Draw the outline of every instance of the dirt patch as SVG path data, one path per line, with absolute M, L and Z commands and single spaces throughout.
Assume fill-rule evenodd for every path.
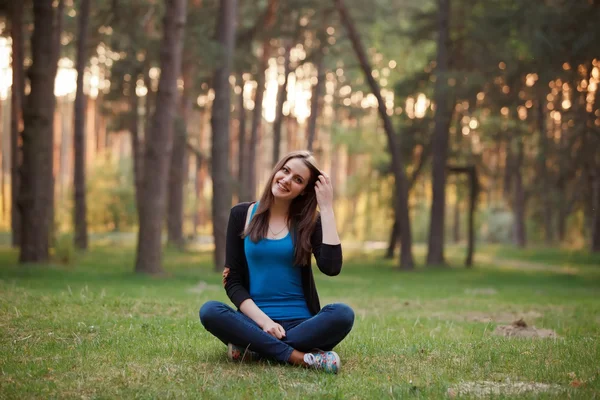
M 535 311 L 519 312 L 514 311 L 512 312 L 505 311 L 497 312 L 490 312 L 473 311 L 459 314 L 448 314 L 436 313 L 438 317 L 449 318 L 463 321 L 476 322 L 481 322 L 488 323 L 492 322 L 503 323 L 509 323 L 520 319 L 529 320 L 539 318 L 543 316 L 540 312 Z
M 513 396 L 529 394 L 550 393 L 555 393 L 564 390 L 561 386 L 554 384 L 548 384 L 533 382 L 512 382 L 508 381 L 504 382 L 479 381 L 477 382 L 463 382 L 454 387 L 448 388 L 448 396 L 452 398 L 459 396 L 490 397 L 491 396 Z
M 520 320 L 515 321 L 510 325 L 505 325 L 497 326 L 493 333 L 498 336 L 511 337 L 540 338 L 556 338 L 559 336 L 553 330 L 547 329 L 539 329 L 533 326 L 528 326 L 526 322 L 522 319 L 518 319 Z

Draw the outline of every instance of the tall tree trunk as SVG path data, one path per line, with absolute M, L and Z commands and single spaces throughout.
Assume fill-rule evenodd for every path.
M 65 0 L 59 0 L 53 18 L 53 41 L 52 45 L 53 49 L 53 59 L 51 64 L 53 68 L 52 76 L 56 77 L 58 69 L 58 63 L 60 59 L 62 45 L 61 40 L 64 22 L 64 16 Z M 49 193 L 50 202 L 49 233 L 49 246 L 55 242 L 55 230 L 56 226 L 55 221 L 55 190 L 56 180 L 54 174 L 51 173 L 52 178 L 47 185 Z M 51 147 L 53 150 L 55 139 L 54 124 L 52 124 L 50 129 L 51 143 Z M 56 108 L 56 100 L 54 97 L 53 110 Z M 54 171 L 54 160 L 52 160 L 52 171 Z
M 514 168 L 514 198 L 513 202 L 514 220 L 514 240 L 516 245 L 522 248 L 526 247 L 526 233 L 525 220 L 526 198 L 522 175 L 522 169 L 524 154 L 522 139 L 517 137 L 518 142 L 517 147 L 517 153 Z
M 270 38 L 266 37 L 263 42 L 262 47 L 262 54 L 258 69 L 258 76 L 256 77 L 257 87 L 254 102 L 254 107 L 251 128 L 250 139 L 248 153 L 248 195 L 252 200 L 256 195 L 257 178 L 256 173 L 256 154 L 259 138 L 259 132 L 262 121 L 262 106 L 265 89 L 265 75 L 268 68 L 268 63 L 270 52 Z M 269 0 L 265 17 L 264 26 L 264 30 L 268 32 L 273 25 L 278 5 L 278 0 Z
M 512 203 L 511 196 L 514 174 L 514 158 L 511 143 L 509 138 L 505 144 L 505 156 L 503 180 L 503 194 L 504 198 L 507 203 Z
M 545 105 L 546 100 L 542 92 L 539 96 L 537 103 L 537 127 L 540 135 L 539 140 L 540 152 L 538 161 L 539 165 L 539 176 L 541 184 L 543 188 L 543 214 L 545 237 L 545 244 L 550 245 L 553 241 L 553 232 L 552 220 L 553 222 L 552 190 L 549 173 L 546 163 L 546 159 L 550 157 L 549 150 L 549 143 L 546 130 Z
M 238 119 L 239 123 L 238 140 L 239 147 L 238 150 L 238 187 L 239 191 L 238 196 L 238 201 L 250 201 L 249 190 L 249 171 L 247 167 L 248 150 L 246 134 L 246 111 L 244 105 L 244 91 L 245 83 L 243 77 L 243 73 L 240 73 L 239 78 L 241 90 L 238 100 Z
M 168 188 L 167 195 L 167 240 L 169 244 L 181 249 L 183 249 L 185 242 L 183 234 L 184 189 L 184 164 L 186 160 L 187 128 L 182 114 L 174 120 L 174 131 L 173 146 L 170 163 Z
M 380 90 L 379 86 L 372 75 L 372 70 L 365 51 L 357 31 L 344 4 L 343 0 L 333 0 L 340 15 L 341 20 L 347 31 L 360 64 L 366 79 L 373 93 L 376 97 L 378 101 L 378 108 L 379 114 L 382 119 L 388 141 L 388 145 L 392 161 L 392 169 L 394 173 L 396 184 L 396 206 L 398 211 L 396 214 L 396 221 L 399 224 L 402 238 L 400 257 L 400 268 L 410 270 L 414 268 L 414 261 L 412 253 L 412 238 L 410 228 L 410 223 L 408 205 L 408 185 L 398 144 L 397 136 L 387 112 Z
M 86 61 L 87 35 L 89 16 L 90 0 L 82 0 L 80 4 L 79 17 L 79 29 L 77 49 L 77 88 L 74 109 L 74 197 L 75 204 L 74 217 L 75 236 L 74 241 L 75 246 L 80 249 L 87 249 L 88 245 L 86 191 L 85 167 L 86 163 L 86 132 L 85 128 L 86 114 L 86 99 L 83 89 L 83 85 Z
M 225 265 L 225 251 L 226 231 L 231 203 L 231 185 L 229 165 L 229 150 L 230 122 L 229 118 L 230 102 L 230 92 L 229 77 L 232 67 L 235 44 L 235 36 L 237 0 L 222 0 L 219 12 L 219 19 L 217 29 L 217 39 L 222 48 L 222 62 L 214 74 L 213 87 L 215 94 L 212 113 L 211 124 L 212 128 L 211 169 L 213 186 L 212 209 L 213 232 L 215 245 L 214 260 L 214 270 L 221 271 Z M 258 102 L 255 107 L 259 108 Z
M 187 10 L 187 0 L 166 0 L 166 14 L 164 20 L 164 27 L 163 40 L 161 44 L 160 61 L 161 73 L 156 102 L 156 110 L 153 123 L 145 138 L 145 151 L 143 181 L 143 193 L 141 205 L 139 212 L 139 231 L 137 249 L 136 272 L 154 274 L 162 273 L 162 243 L 161 238 L 163 222 L 165 217 L 169 164 L 173 143 L 173 121 L 178 99 L 177 79 L 181 71 L 183 36 Z
M 477 199 L 480 189 L 480 187 L 475 166 L 468 169 L 469 173 L 470 189 L 468 229 L 468 245 L 466 263 L 466 267 L 472 267 L 473 261 L 475 242 L 475 236 L 474 217 L 476 209 Z
M 12 243 L 13 247 L 17 247 L 20 243 L 21 237 L 21 216 L 18 204 L 20 181 L 19 170 L 21 162 L 20 143 L 19 145 L 20 133 L 20 125 L 22 121 L 24 90 L 24 58 L 23 54 L 24 50 L 23 29 L 23 2 L 17 1 L 13 1 L 11 9 L 12 67 L 13 80 L 11 98 L 11 154 L 10 158 L 11 162 L 11 215 Z
M 327 35 L 326 30 L 330 22 L 329 12 L 324 12 L 322 25 L 318 33 L 319 46 L 317 52 L 315 61 L 317 73 L 317 81 L 313 88 L 311 100 L 311 111 L 308 123 L 307 134 L 307 148 L 309 151 L 313 151 L 313 144 L 316 134 L 318 114 L 320 108 L 319 105 L 324 84 L 325 78 L 324 53 L 326 48 Z
M 256 155 L 259 139 L 259 132 L 262 122 L 262 106 L 265 89 L 265 74 L 268 67 L 269 51 L 270 47 L 269 40 L 265 39 L 263 46 L 263 53 L 258 70 L 258 76 L 256 77 L 257 85 L 254 101 L 254 107 L 252 115 L 252 119 L 250 136 L 250 140 L 248 146 L 248 177 L 247 194 L 250 200 L 256 196 L 257 176 L 257 166 Z
M 277 97 L 276 119 L 275 119 L 273 127 L 273 151 L 272 164 L 273 166 L 278 162 L 280 157 L 281 137 L 281 131 L 284 118 L 283 107 L 287 97 L 287 88 L 289 75 L 291 71 L 290 64 L 290 57 L 292 42 L 288 41 L 284 47 L 284 80 L 283 84 L 279 86 Z
M 20 256 L 20 263 L 48 261 L 49 256 L 49 243 L 52 196 L 53 145 L 52 140 L 52 126 L 54 118 L 55 99 L 53 90 L 56 68 L 52 65 L 54 61 L 53 40 L 53 15 L 52 0 L 35 0 L 33 4 L 34 20 L 34 29 L 31 40 L 32 65 L 28 71 L 31 89 L 24 111 L 23 156 L 19 205 L 22 217 L 22 230 Z
M 133 168 L 134 187 L 136 208 L 139 214 L 140 208 L 141 210 L 143 177 L 143 153 L 140 139 L 139 124 L 139 99 L 133 88 L 130 92 L 130 126 Z M 137 68 L 132 77 L 137 77 L 138 73 Z
M 456 244 L 460 242 L 460 202 L 458 196 L 457 197 L 454 206 L 454 211 L 453 215 L 454 219 L 453 228 L 453 242 L 456 243 Z
M 183 248 L 185 243 L 183 232 L 184 194 L 186 164 L 187 160 L 186 156 L 188 116 L 191 109 L 191 92 L 193 87 L 194 67 L 191 62 L 186 61 L 183 66 L 183 76 L 184 90 L 180 104 L 179 118 L 175 125 L 175 134 L 171 159 L 169 179 L 168 202 L 167 222 L 168 240 L 169 243 L 179 248 Z
M 438 0 L 438 31 L 435 92 L 434 97 L 436 107 L 434 121 L 435 125 L 432 142 L 433 165 L 432 170 L 432 203 L 430 216 L 427 265 L 441 265 L 445 263 L 444 254 L 445 208 L 446 165 L 448 154 L 449 128 L 451 120 L 451 113 L 447 81 L 447 75 L 449 67 L 448 56 L 450 44 L 449 26 L 450 10 L 450 0 Z
M 429 158 L 431 150 L 429 147 L 425 147 L 421 152 L 418 164 L 409 179 L 408 184 L 408 190 L 409 195 L 419 176 L 422 171 L 426 161 Z M 396 246 L 400 243 L 401 239 L 400 234 L 400 230 L 396 218 L 394 218 L 394 222 L 391 233 L 386 254 L 385 258 L 389 259 L 393 259 Z M 397 211 L 395 207 L 395 199 L 392 205 L 394 217 Z

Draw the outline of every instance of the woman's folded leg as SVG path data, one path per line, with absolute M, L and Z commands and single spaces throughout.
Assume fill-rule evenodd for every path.
M 199 313 L 201 322 L 207 331 L 211 333 L 225 344 L 231 343 L 237 346 L 247 348 L 269 358 L 273 358 L 281 362 L 287 362 L 294 348 L 288 344 L 276 338 L 265 332 L 251 319 L 242 313 L 235 310 L 222 302 L 214 301 L 209 301 L 202 306 Z

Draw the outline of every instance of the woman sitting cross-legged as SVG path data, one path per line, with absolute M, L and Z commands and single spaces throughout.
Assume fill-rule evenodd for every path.
M 327 305 L 321 309 L 311 267 L 311 252 L 315 257 L 318 268 L 327 275 L 334 276 L 340 273 L 342 265 L 342 250 L 333 212 L 333 190 L 329 177 L 318 169 L 310 151 L 297 151 L 287 155 L 276 164 L 259 202 L 238 204 L 232 208 L 227 229 L 226 250 L 226 265 L 223 276 L 226 293 L 238 311 L 221 302 L 209 301 L 200 308 L 200 320 L 206 329 L 228 346 L 229 359 L 256 358 L 267 358 L 290 364 L 315 367 L 336 374 L 340 368 L 340 358 L 332 349 L 346 337 L 353 327 L 354 311 L 348 306 L 340 303 Z

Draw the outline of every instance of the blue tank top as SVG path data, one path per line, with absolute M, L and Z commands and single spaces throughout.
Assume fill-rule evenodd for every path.
M 254 244 L 248 235 L 244 240 L 245 253 L 249 270 L 250 296 L 260 309 L 273 320 L 280 321 L 311 318 L 311 314 L 306 303 L 302 284 L 301 269 L 294 265 L 294 247 L 291 235 L 289 232 L 283 239 L 273 239 L 265 238 Z M 252 219 L 258 206 L 258 201 L 252 211 L 250 219 Z

